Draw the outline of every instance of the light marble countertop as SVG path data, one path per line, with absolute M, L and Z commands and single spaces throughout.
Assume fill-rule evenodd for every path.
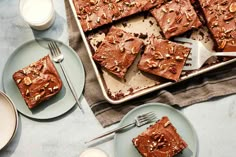
M 86 110 L 84 116 L 76 106 L 70 111 L 59 118 L 46 121 L 38 121 L 27 118 L 19 114 L 19 125 L 16 136 L 7 147 L 0 151 L 0 157 L 78 157 L 81 151 L 90 146 L 83 143 L 85 141 L 117 126 L 116 124 L 104 129 L 95 118 L 83 96 L 82 97 L 81 101 L 83 108 Z M 235 132 L 236 128 L 236 95 L 233 95 L 197 104 L 181 109 L 181 112 L 190 120 L 197 132 L 199 143 L 199 157 L 235 157 L 236 140 L 236 136 Z M 19 14 L 18 6 L 19 0 L 1 0 L 0 3 L 0 59 L 0 80 L 2 83 L 2 74 L 4 66 L 8 58 L 15 49 L 23 43 L 36 37 L 50 37 L 68 44 L 68 37 L 66 20 L 64 4 L 64 0 L 54 0 L 55 9 L 57 14 L 55 23 L 48 31 L 33 31 L 23 20 Z M 91 147 L 97 147 L 102 149 L 108 153 L 110 157 L 114 157 L 113 150 L 113 142 L 112 136 L 101 143 L 96 143 Z M 2 90 L 2 84 L 0 84 L 0 90 Z

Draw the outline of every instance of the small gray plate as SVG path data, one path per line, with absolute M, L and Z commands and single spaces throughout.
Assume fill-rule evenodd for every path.
M 68 85 L 60 68 L 58 64 L 54 64 L 62 80 L 63 84 L 62 90 L 59 93 L 48 100 L 43 102 L 33 109 L 29 109 L 26 104 L 19 91 L 12 77 L 13 74 L 20 69 L 27 66 L 32 63 L 49 54 L 48 43 L 50 39 L 36 39 L 38 40 L 33 40 L 26 43 L 17 48 L 12 54 L 9 58 L 5 66 L 3 74 L 3 88 L 5 92 L 11 98 L 15 105 L 18 111 L 28 117 L 36 119 L 48 119 L 57 117 L 65 113 L 71 109 L 75 105 L 75 101 L 73 96 Z M 62 64 L 63 64 L 70 79 L 78 96 L 78 100 L 81 95 L 84 87 L 85 77 L 84 69 L 82 63 L 80 59 L 73 49 L 59 41 L 56 41 L 64 56 L 64 60 Z
M 179 157 L 197 157 L 198 142 L 196 133 L 190 122 L 188 120 L 183 114 L 172 107 L 169 106 L 164 104 L 156 103 L 148 103 L 150 104 L 145 104 L 130 111 L 121 121 L 119 125 L 120 126 L 122 126 L 129 123 L 134 121 L 134 118 L 138 115 L 151 111 L 157 114 L 158 117 L 160 118 L 164 116 L 168 116 L 172 124 L 176 127 L 177 131 L 180 135 L 186 142 L 189 146 L 176 156 Z M 137 136 L 142 132 L 146 130 L 146 128 L 151 124 L 148 124 L 141 127 L 135 127 L 124 131 L 120 133 L 116 133 L 114 143 L 114 149 L 115 157 L 123 157 L 127 156 L 132 157 L 141 157 L 141 156 L 134 146 L 132 142 L 132 139 Z

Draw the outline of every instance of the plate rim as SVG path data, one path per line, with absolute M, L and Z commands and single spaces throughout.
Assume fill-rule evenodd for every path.
M 1 148 L 0 149 L 1 150 L 5 148 L 13 139 L 15 136 L 16 135 L 19 123 L 18 111 L 17 110 L 13 102 L 7 94 L 6 94 L 2 91 L 0 91 L 0 95 L 2 95 L 11 107 L 13 109 L 14 113 L 15 121 L 15 125 L 14 130 L 12 134 L 11 138 L 9 138 L 7 143 Z
M 193 137 L 196 142 L 195 150 L 196 150 L 195 154 L 193 154 L 193 157 L 197 157 L 198 155 L 199 143 L 197 134 L 195 129 L 192 124 L 189 120 L 183 113 L 178 110 L 174 108 L 169 105 L 162 103 L 156 102 L 152 102 L 154 103 L 145 103 L 131 110 L 122 118 L 117 127 L 120 127 L 122 122 L 132 113 L 139 109 L 144 108 L 148 106 L 162 106 L 166 107 L 171 110 L 176 112 L 184 118 L 190 127 L 194 136 L 195 137 Z M 116 140 L 117 142 L 117 133 L 115 133 L 114 138 L 114 142 L 113 146 L 114 152 L 114 156 L 117 157 Z
M 26 46 L 31 43 L 33 43 L 39 41 L 55 41 L 55 42 L 60 44 L 68 48 L 71 52 L 72 53 L 76 56 L 76 60 L 78 60 L 78 62 L 81 66 L 81 72 L 83 72 L 79 75 L 82 75 L 82 89 L 80 93 L 77 93 L 78 99 L 80 99 L 82 95 L 85 85 L 85 70 L 82 61 L 78 55 L 73 48 L 66 44 L 61 41 L 55 39 L 49 38 L 42 38 L 38 37 L 40 38 L 31 39 L 23 43 L 14 49 L 8 58 L 7 61 L 4 66 L 2 76 L 3 77 L 1 83 L 2 83 L 3 91 L 4 92 L 7 94 L 5 85 L 4 84 L 4 77 L 6 74 L 6 68 L 10 63 L 11 58 L 22 48 Z M 49 117 L 35 117 L 28 114 L 26 114 L 20 110 L 16 107 L 16 110 L 20 113 L 26 117 L 31 118 L 29 119 L 40 120 L 47 120 L 56 118 L 61 116 L 65 114 L 71 110 L 76 104 L 76 101 L 72 106 L 63 112 L 62 112 L 59 114 Z M 12 99 L 11 101 L 13 102 Z M 50 57 L 51 59 L 51 56 Z

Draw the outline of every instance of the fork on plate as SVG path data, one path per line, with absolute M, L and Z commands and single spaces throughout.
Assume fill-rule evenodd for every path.
M 59 63 L 60 67 L 61 68 L 67 82 L 74 98 L 75 99 L 78 106 L 81 110 L 84 114 L 84 112 L 78 99 L 78 97 L 68 76 L 62 63 L 64 59 L 64 57 L 57 44 L 55 41 L 51 41 L 48 43 L 48 47 L 49 47 L 52 58 L 55 63 Z
M 149 112 L 142 114 L 135 117 L 133 122 L 128 124 L 114 129 L 101 135 L 90 140 L 84 143 L 88 143 L 101 138 L 111 134 L 115 132 L 121 131 L 121 130 L 126 128 L 128 127 L 135 126 L 140 127 L 144 125 L 152 122 L 156 120 L 157 118 L 156 114 L 152 112 Z
M 212 52 L 207 49 L 200 41 L 190 39 L 181 37 L 177 37 L 173 39 L 176 41 L 178 41 L 184 43 L 189 43 L 189 45 L 185 45 L 190 48 L 191 48 L 191 52 L 190 53 L 183 69 L 184 70 L 195 70 L 201 68 L 202 66 L 210 57 L 215 56 L 236 56 L 236 52 Z

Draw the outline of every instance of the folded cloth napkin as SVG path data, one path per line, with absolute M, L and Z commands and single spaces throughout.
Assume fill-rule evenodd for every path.
M 110 104 L 106 101 L 103 95 L 97 80 L 91 63 L 82 40 L 78 29 L 72 12 L 67 0 L 65 0 L 67 15 L 67 19 L 69 31 L 69 41 L 70 45 L 78 54 L 83 62 L 86 74 L 86 80 L 84 92 L 85 97 L 94 114 L 103 127 L 119 122 L 124 115 L 132 109 L 140 105 L 147 103 L 154 102 L 158 102 L 167 104 L 172 105 L 177 105 L 180 107 L 188 106 L 193 104 L 211 99 L 211 98 L 228 95 L 236 93 L 236 63 L 234 63 L 199 76 L 179 83 L 164 89 L 156 91 L 133 100 L 118 105 Z

